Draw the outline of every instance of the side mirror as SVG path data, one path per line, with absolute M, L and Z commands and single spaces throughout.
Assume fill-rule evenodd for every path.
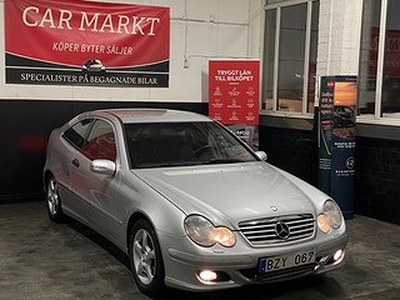
M 102 159 L 99 159 L 92 161 L 90 165 L 90 168 L 92 172 L 101 174 L 106 175 L 112 176 L 115 174 L 116 170 L 116 166 L 115 162 L 108 160 Z
M 268 157 L 266 153 L 263 151 L 256 151 L 255 153 L 262 161 L 266 161 Z

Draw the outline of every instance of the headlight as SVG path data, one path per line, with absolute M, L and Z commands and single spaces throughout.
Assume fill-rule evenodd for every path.
M 231 247 L 236 243 L 236 238 L 233 232 L 229 228 L 221 226 L 215 227 L 210 221 L 203 217 L 198 215 L 192 215 L 187 217 L 184 223 L 185 230 L 189 237 L 196 243 L 201 246 L 210 247 L 218 243 L 226 247 Z
M 327 200 L 324 204 L 323 208 L 323 212 L 319 215 L 317 220 L 319 228 L 325 233 L 329 233 L 331 229 L 332 228 L 336 229 L 340 227 L 342 223 L 342 215 L 340 209 L 337 204 L 333 201 L 331 200 Z

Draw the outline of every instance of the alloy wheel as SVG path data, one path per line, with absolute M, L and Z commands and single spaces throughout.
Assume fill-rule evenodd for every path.
M 156 270 L 156 259 L 154 242 L 149 232 L 143 228 L 138 230 L 134 238 L 133 247 L 133 259 L 135 271 L 137 275 L 139 280 L 145 285 L 149 285 L 153 280 Z

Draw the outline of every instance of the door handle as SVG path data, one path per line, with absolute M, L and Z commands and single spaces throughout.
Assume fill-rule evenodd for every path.
M 78 159 L 74 158 L 72 161 L 72 163 L 75 167 L 79 168 L 80 164 Z

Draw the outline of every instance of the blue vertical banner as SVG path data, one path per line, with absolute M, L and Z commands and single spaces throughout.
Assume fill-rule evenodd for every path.
M 355 183 L 355 149 L 356 145 L 355 138 L 356 122 L 357 100 L 357 76 L 325 76 L 321 77 L 319 111 L 319 187 L 336 201 L 340 206 L 344 214 L 347 219 L 352 218 L 354 213 Z

